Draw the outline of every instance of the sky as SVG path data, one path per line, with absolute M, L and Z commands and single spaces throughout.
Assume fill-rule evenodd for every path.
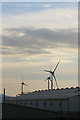
M 79 2 L 79 0 L 0 0 L 3 2 Z
M 67 3 L 63 2 L 47 2 L 43 3 L 39 2 L 16 2 L 4 2 L 2 5 L 2 27 L 3 31 L 2 38 L 2 77 L 3 89 L 5 86 L 6 90 L 6 94 L 11 95 L 15 95 L 20 93 L 21 91 L 21 84 L 22 80 L 21 75 L 23 74 L 24 81 L 29 87 L 24 86 L 24 91 L 27 92 L 38 90 L 43 90 L 47 89 L 47 81 L 44 80 L 49 76 L 49 73 L 44 72 L 45 69 L 50 70 L 50 66 L 52 66 L 53 71 L 58 61 L 61 59 L 61 61 L 55 73 L 59 88 L 74 87 L 78 86 L 78 4 L 74 2 Z M 54 88 L 56 88 L 55 81 L 54 83 Z

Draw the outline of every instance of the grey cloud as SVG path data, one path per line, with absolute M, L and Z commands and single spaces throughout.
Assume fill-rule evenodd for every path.
M 49 29 L 43 29 L 45 28 L 41 29 L 27 28 L 17 28 L 13 29 L 6 29 L 5 31 L 9 32 L 12 34 L 8 36 L 5 36 L 4 31 L 3 32 L 3 43 L 2 43 L 5 49 L 5 51 L 3 48 L 3 54 L 7 54 L 9 53 L 16 54 L 14 53 L 19 54 L 19 53 L 22 54 L 32 54 L 30 55 L 35 54 L 48 54 L 51 52 L 44 50 L 47 49 L 53 48 L 64 47 L 72 47 L 76 48 L 77 46 L 77 32 L 73 32 L 75 31 L 73 29 L 63 30 L 64 29 L 60 30 L 53 31 Z M 18 36 L 19 33 L 24 33 L 24 36 Z M 10 49 L 7 49 L 5 48 L 9 47 L 14 48 L 9 52 Z

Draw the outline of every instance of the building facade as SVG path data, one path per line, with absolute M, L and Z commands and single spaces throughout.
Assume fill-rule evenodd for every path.
M 52 111 L 57 112 L 76 112 L 80 111 L 80 101 L 79 103 L 80 97 L 80 91 L 79 93 L 80 88 L 78 87 L 74 88 L 69 88 L 52 90 L 48 90 L 36 91 L 29 93 L 14 97 L 6 97 L 5 102 L 10 104 L 14 104 L 22 106 L 34 108 L 42 110 Z

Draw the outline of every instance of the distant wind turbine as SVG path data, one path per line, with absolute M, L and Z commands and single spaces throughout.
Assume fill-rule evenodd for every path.
M 55 74 L 54 74 L 61 60 L 62 59 L 60 59 L 55 68 L 53 71 L 49 70 L 51 71 L 47 70 L 43 70 L 46 72 L 49 72 L 51 75 L 51 89 L 53 89 L 53 76 L 57 87 L 58 88 L 57 80 L 56 79 Z
M 22 81 L 21 86 L 22 84 L 21 89 L 21 94 L 23 94 L 23 88 L 24 84 L 26 86 L 29 86 L 23 82 L 23 74 L 22 76 Z

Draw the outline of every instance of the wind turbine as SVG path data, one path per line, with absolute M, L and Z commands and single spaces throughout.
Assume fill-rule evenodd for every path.
M 22 81 L 21 86 L 22 84 L 21 89 L 21 94 L 23 94 L 23 88 L 24 84 L 26 86 L 29 86 L 23 82 L 23 74 L 22 76 Z
M 57 87 L 58 88 L 57 80 L 56 79 L 55 74 L 54 74 L 61 60 L 62 59 L 60 59 L 55 68 L 53 71 L 49 70 L 51 71 L 47 70 L 43 70 L 46 72 L 49 72 L 51 75 L 51 89 L 53 89 L 53 76 Z

